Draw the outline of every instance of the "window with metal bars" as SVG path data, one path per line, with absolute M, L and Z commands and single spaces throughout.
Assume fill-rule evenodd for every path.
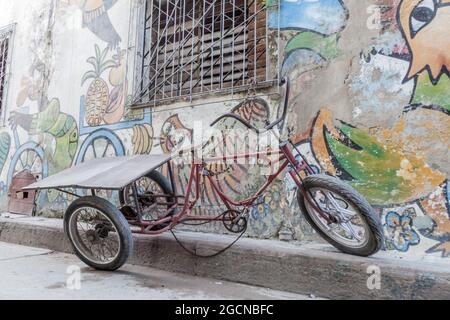
M 10 48 L 10 41 L 12 33 L 12 27 L 8 27 L 3 29 L 0 28 L 0 115 L 4 107 L 4 101 L 6 97 L 6 93 L 8 66 L 8 59 Z
M 268 32 L 266 7 L 263 0 L 147 0 L 145 6 L 145 17 L 142 46 L 142 54 L 134 105 L 139 107 L 155 105 L 165 102 L 173 102 L 181 99 L 190 100 L 196 96 L 219 93 L 232 93 L 272 84 L 267 66 L 268 62 L 267 46 Z

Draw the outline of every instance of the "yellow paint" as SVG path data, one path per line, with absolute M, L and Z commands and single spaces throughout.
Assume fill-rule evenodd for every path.
M 400 178 L 397 185 L 391 192 L 392 203 L 399 203 L 413 201 L 426 196 L 433 192 L 446 178 L 445 174 L 433 169 L 426 163 L 424 155 L 417 152 L 415 143 L 423 137 L 415 136 L 414 131 L 410 134 L 405 134 L 408 128 L 406 119 L 402 117 L 393 128 L 380 131 L 378 136 L 370 135 L 370 139 L 386 153 L 378 159 L 367 157 L 360 153 L 362 158 L 354 162 L 364 172 L 365 178 L 361 181 L 354 177 L 357 183 L 367 180 L 360 190 L 368 197 L 372 197 L 374 201 L 378 201 L 376 191 L 370 188 L 370 180 L 382 182 L 383 171 L 394 172 L 396 176 Z M 336 168 L 331 158 L 335 155 L 330 154 L 323 128 L 325 127 L 335 140 L 340 141 L 339 133 L 332 123 L 332 118 L 330 110 L 324 109 L 319 114 L 316 120 L 312 135 L 313 149 L 317 159 L 324 170 L 334 175 L 338 173 L 340 168 Z M 428 130 L 432 136 L 429 141 L 439 141 L 435 139 L 448 139 L 449 133 L 444 137 L 433 137 L 441 135 L 433 130 Z M 349 160 L 359 153 L 355 149 L 355 154 L 351 155 L 349 153 L 341 155 L 341 161 Z M 430 150 L 434 147 L 430 142 Z M 437 112 L 423 109 L 427 112 Z M 428 119 L 425 124 L 429 124 Z
M 334 175 L 336 175 L 337 172 L 331 160 L 331 158 L 328 152 L 326 140 L 323 134 L 323 130 L 324 125 L 337 140 L 339 135 L 336 129 L 332 124 L 331 111 L 328 109 L 322 109 L 316 119 L 312 136 L 312 144 L 318 160 L 322 168 L 326 171 Z
M 379 136 L 382 143 L 396 149 L 410 158 L 411 156 L 422 157 L 420 158 L 432 157 L 435 152 L 438 145 L 447 146 L 447 149 L 450 149 L 450 117 L 444 113 L 433 110 L 421 108 L 408 115 L 403 115 L 395 124 L 392 128 L 382 130 Z M 410 122 L 408 130 L 408 122 L 413 121 L 406 116 L 414 117 L 415 121 L 413 127 Z
M 82 6 L 84 10 L 89 11 L 98 10 L 99 8 L 103 8 L 104 4 L 103 0 L 85 0 Z
M 426 25 L 413 37 L 411 33 L 410 20 L 411 15 L 414 9 L 422 0 L 405 0 L 400 5 L 399 10 L 399 14 L 401 26 L 405 34 L 405 37 L 411 49 L 412 56 L 412 60 L 409 72 L 407 76 L 408 80 L 414 77 L 422 71 L 425 67 L 429 67 L 429 75 L 432 80 L 436 80 L 442 72 L 443 67 L 450 68 L 450 54 L 449 50 L 450 44 L 450 38 L 447 33 L 450 29 L 450 6 L 441 7 L 437 10 L 436 15 L 432 21 Z M 450 0 L 442 0 L 441 3 L 450 3 Z

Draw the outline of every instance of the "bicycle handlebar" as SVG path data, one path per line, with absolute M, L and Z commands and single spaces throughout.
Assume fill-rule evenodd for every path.
M 280 82 L 280 86 L 286 86 L 285 90 L 284 99 L 283 111 L 281 117 L 276 120 L 272 123 L 268 125 L 268 126 L 264 129 L 269 130 L 280 124 L 281 124 L 280 131 L 281 132 L 283 128 L 284 124 L 287 114 L 289 102 L 290 86 L 290 81 L 288 77 L 283 77 Z
M 223 119 L 226 118 L 232 118 L 243 124 L 249 129 L 251 129 L 256 131 L 260 134 L 260 130 L 255 127 L 251 124 L 238 115 L 232 113 L 228 113 L 223 115 L 217 119 L 212 123 L 211 122 L 211 126 L 213 126 Z
M 264 130 L 271 130 L 276 126 L 281 124 L 280 131 L 282 131 L 287 114 L 288 106 L 289 102 L 290 86 L 290 81 L 288 77 L 283 77 L 280 82 L 280 86 L 286 86 L 285 92 L 284 99 L 283 111 L 281 117 L 277 119 L 264 128 Z M 213 126 L 223 119 L 226 118 L 232 118 L 236 120 L 244 125 L 249 129 L 255 130 L 257 133 L 261 133 L 263 130 L 258 129 L 238 115 L 232 113 L 228 113 L 223 115 L 210 124 Z

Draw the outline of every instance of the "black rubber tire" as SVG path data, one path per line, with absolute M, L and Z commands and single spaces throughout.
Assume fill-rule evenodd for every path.
M 326 234 L 314 221 L 311 217 L 311 213 L 307 209 L 303 195 L 299 189 L 297 196 L 299 206 L 308 222 L 314 230 L 328 242 L 339 250 L 345 253 L 358 256 L 371 256 L 380 250 L 384 242 L 384 238 L 382 226 L 379 218 L 372 207 L 365 198 L 350 186 L 337 178 L 326 175 L 314 175 L 304 178 L 303 185 L 306 191 L 312 188 L 321 188 L 329 190 L 340 195 L 347 201 L 351 202 L 355 208 L 359 210 L 361 217 L 368 226 L 369 232 L 369 238 L 366 245 L 360 248 L 354 248 L 346 246 L 336 241 Z
M 95 269 L 105 271 L 115 271 L 125 264 L 132 252 L 133 248 L 133 239 L 130 227 L 127 221 L 120 211 L 112 204 L 108 201 L 102 198 L 91 196 L 86 196 L 88 197 L 79 198 L 70 205 L 65 214 L 64 219 L 64 228 L 66 236 L 68 237 L 75 253 L 81 260 L 89 266 Z M 118 232 L 118 235 L 120 239 L 119 255 L 113 260 L 107 264 L 99 264 L 90 260 L 79 251 L 74 243 L 77 240 L 72 239 L 70 231 L 70 218 L 78 208 L 83 207 L 92 207 L 102 212 L 111 220 Z
M 170 182 L 163 174 L 156 170 L 155 170 L 145 176 L 149 179 L 153 181 L 160 187 L 164 194 L 169 194 L 169 195 L 174 193 L 173 190 L 172 186 Z M 120 205 L 123 206 L 126 204 L 125 196 L 124 193 L 128 191 L 125 189 L 121 192 L 119 192 L 119 197 Z M 168 225 L 168 223 L 159 226 L 155 226 L 152 230 L 158 230 Z M 176 211 L 176 209 L 175 209 L 170 212 L 169 213 L 166 217 L 173 216 Z M 170 199 L 167 200 L 172 203 L 175 199 L 168 198 Z

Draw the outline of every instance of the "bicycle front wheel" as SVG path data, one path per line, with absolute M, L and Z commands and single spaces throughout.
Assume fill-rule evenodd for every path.
M 322 236 L 325 240 L 344 253 L 360 256 L 369 256 L 374 254 L 380 250 L 384 239 L 382 227 L 380 220 L 367 200 L 354 189 L 337 178 L 325 175 L 313 175 L 305 178 L 303 185 L 306 191 L 305 196 L 299 189 L 298 194 L 298 203 L 307 220 L 314 230 Z M 316 209 L 320 209 L 324 214 L 333 218 L 333 223 L 328 222 Z

